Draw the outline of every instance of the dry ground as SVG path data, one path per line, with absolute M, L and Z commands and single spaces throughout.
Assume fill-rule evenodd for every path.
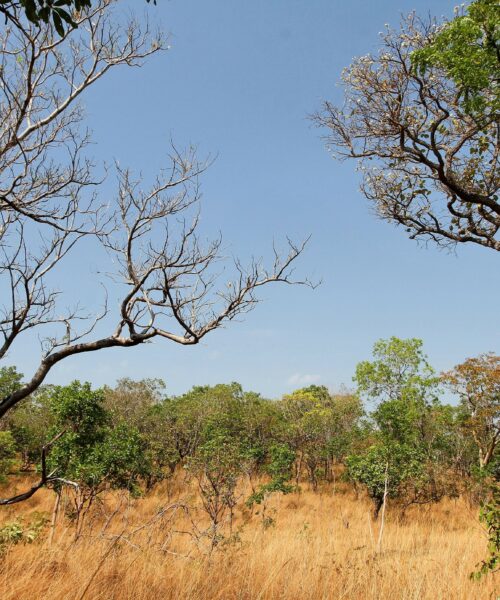
M 48 543 L 48 528 L 35 543 L 14 545 L 0 560 L 0 600 L 148 600 L 153 599 L 240 600 L 376 600 L 454 600 L 495 599 L 500 595 L 499 578 L 490 575 L 478 583 L 469 580 L 468 575 L 485 553 L 485 535 L 477 520 L 477 512 L 463 500 L 445 501 L 436 506 L 414 507 L 402 519 L 397 508 L 389 507 L 380 552 L 376 550 L 379 525 L 371 522 L 369 502 L 347 490 L 326 488 L 317 493 L 307 491 L 271 499 L 265 515 L 274 519 L 274 524 L 264 528 L 261 514 L 252 514 L 240 504 L 236 510 L 232 538 L 218 546 L 211 556 L 207 555 L 207 539 L 193 535 L 205 522 L 196 500 L 195 488 L 181 496 L 178 489 L 171 489 L 169 500 L 164 488 L 142 499 L 129 501 L 114 494 L 92 512 L 83 536 L 75 544 L 69 519 L 59 518 L 52 544 Z M 54 496 L 52 492 L 43 490 L 26 503 L 0 510 L 0 522 L 10 521 L 22 514 L 28 522 L 35 511 L 51 514 Z

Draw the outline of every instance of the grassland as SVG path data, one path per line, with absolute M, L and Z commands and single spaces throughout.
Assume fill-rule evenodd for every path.
M 19 543 L 8 548 L 0 562 L 0 597 L 4 600 L 99 600 L 151 600 L 156 599 L 237 600 L 401 599 L 410 600 L 463 600 L 496 599 L 499 580 L 491 575 L 479 582 L 470 581 L 468 575 L 485 553 L 485 534 L 477 520 L 477 512 L 462 499 L 442 501 L 439 505 L 412 507 L 403 515 L 396 507 L 388 508 L 380 549 L 378 545 L 379 523 L 372 522 L 370 502 L 341 487 L 325 487 L 315 493 L 307 490 L 270 499 L 264 515 L 261 508 L 252 512 L 241 503 L 236 507 L 231 536 L 226 526 L 226 536 L 211 553 L 209 539 L 202 534 L 207 522 L 196 498 L 196 489 L 178 481 L 170 484 L 169 492 L 163 486 L 141 500 L 110 494 L 90 511 L 81 537 L 75 542 L 73 524 L 60 510 L 51 541 L 50 521 L 34 543 Z M 22 518 L 25 527 L 42 513 L 50 516 L 54 502 L 54 492 L 43 490 L 27 502 L 2 510 L 0 517 L 3 523 Z

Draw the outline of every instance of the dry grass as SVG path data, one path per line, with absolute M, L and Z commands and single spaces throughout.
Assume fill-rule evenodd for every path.
M 183 508 L 170 508 L 160 517 L 157 512 L 159 507 L 179 500 L 179 495 L 167 502 L 165 491 L 160 490 L 143 499 L 120 504 L 116 496 L 107 498 L 104 506 L 94 512 L 85 536 L 74 544 L 69 520 L 59 519 L 53 546 L 49 547 L 46 536 L 34 544 L 13 546 L 0 562 L 0 599 L 5 600 L 80 600 L 219 599 L 266 600 L 275 599 L 298 600 L 343 599 L 468 600 L 497 599 L 498 579 L 491 575 L 478 583 L 469 580 L 468 574 L 485 553 L 485 534 L 477 522 L 477 513 L 463 501 L 445 501 L 436 506 L 412 508 L 402 520 L 396 509 L 389 509 L 380 553 L 376 553 L 377 525 L 370 520 L 370 504 L 363 499 L 357 500 L 349 491 L 337 492 L 325 488 L 319 494 L 308 491 L 272 499 L 267 512 L 275 519 L 275 525 L 264 529 L 260 513 L 251 515 L 242 505 L 236 509 L 235 529 L 240 535 L 208 556 L 204 553 L 205 541 L 192 539 L 193 523 L 202 526 L 203 516 L 194 509 L 187 514 Z M 28 517 L 34 511 L 50 512 L 53 500 L 51 492 L 43 491 L 28 502 L 0 512 L 0 519 L 7 522 L 22 513 Z M 192 492 L 183 502 L 195 504 L 195 496 Z M 102 523 L 119 508 L 105 529 Z

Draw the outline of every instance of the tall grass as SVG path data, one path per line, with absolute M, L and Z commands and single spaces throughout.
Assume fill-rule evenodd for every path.
M 225 537 L 212 553 L 208 552 L 209 544 L 202 534 L 207 522 L 197 502 L 195 490 L 174 482 L 169 491 L 160 488 L 145 498 L 134 500 L 115 494 L 108 495 L 102 504 L 93 509 L 82 537 L 75 541 L 71 521 L 63 515 L 59 516 L 51 546 L 47 529 L 34 543 L 12 545 L 0 559 L 0 599 L 5 600 L 85 600 L 147 600 L 151 599 L 242 600 L 398 599 L 411 600 L 470 600 L 497 599 L 499 578 L 491 575 L 476 583 L 467 576 L 485 553 L 485 535 L 477 520 L 477 510 L 470 508 L 464 500 L 444 501 L 437 505 L 410 508 L 403 517 L 398 509 L 389 505 L 380 550 L 378 546 L 378 524 L 372 521 L 370 503 L 347 489 L 325 487 L 315 494 L 308 490 L 271 499 L 263 521 L 261 510 L 251 512 L 241 501 L 236 509 L 232 532 L 225 530 Z M 2 510 L 0 520 L 6 522 L 23 515 L 27 523 L 35 511 L 50 514 L 55 494 L 44 489 L 28 502 Z

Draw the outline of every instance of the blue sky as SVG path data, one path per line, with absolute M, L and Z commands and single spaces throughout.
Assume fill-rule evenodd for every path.
M 335 164 L 308 118 L 325 98 L 341 101 L 340 72 L 354 57 L 375 49 L 385 23 L 397 25 L 401 14 L 415 9 L 419 14 L 452 15 L 454 2 L 439 0 L 350 0 L 225 0 L 158 0 L 157 8 L 135 0 L 130 5 L 146 11 L 170 33 L 171 51 L 151 59 L 141 70 L 120 69 L 101 81 L 85 99 L 95 145 L 92 150 L 98 162 L 116 159 L 149 176 L 164 165 L 170 138 L 180 145 L 197 143 L 200 155 L 217 154 L 217 159 L 203 178 L 202 227 L 208 233 L 222 232 L 226 251 L 245 257 L 268 254 L 275 239 L 313 237 L 300 263 L 299 272 L 324 281 L 316 290 L 276 286 L 262 291 L 263 303 L 243 320 L 207 337 L 200 346 L 185 349 L 163 340 L 131 350 L 113 350 L 68 359 L 53 370 L 47 381 L 65 384 L 74 378 L 112 384 L 118 377 L 162 377 L 170 393 L 180 393 L 193 385 L 235 381 L 272 398 L 312 382 L 335 388 L 350 384 L 356 363 L 369 357 L 375 340 L 391 336 L 423 338 L 431 363 L 439 370 L 448 369 L 465 358 L 486 351 L 500 351 L 499 260 L 493 251 L 471 246 L 460 246 L 455 254 L 421 246 L 406 238 L 404 232 L 376 219 L 358 190 L 359 180 L 353 163 Z M 87 299 L 99 258 L 90 251 L 78 256 L 89 275 L 76 277 L 74 267 L 65 271 L 66 283 Z M 28 376 L 37 365 L 38 347 L 26 340 L 8 358 Z

